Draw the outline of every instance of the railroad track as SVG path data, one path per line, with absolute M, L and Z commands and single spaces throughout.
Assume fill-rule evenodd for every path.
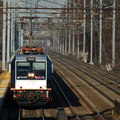
M 105 120 L 100 113 L 97 112 L 93 107 L 91 108 L 93 112 L 94 111 L 96 115 L 94 118 L 94 115 L 91 114 L 83 116 L 84 115 L 79 114 L 78 110 L 77 112 L 76 109 L 72 103 L 71 103 L 69 98 L 67 97 L 66 92 L 67 91 L 63 91 L 62 86 L 59 86 L 61 85 L 57 82 L 59 81 L 57 80 L 53 77 L 54 82 L 55 80 L 56 85 L 59 89 L 61 93 L 64 97 L 67 102 L 68 105 L 66 105 L 70 107 L 66 108 L 65 106 L 64 110 L 70 111 L 70 114 L 67 114 L 67 112 L 65 112 L 66 114 L 67 115 L 63 117 L 65 117 L 64 120 L 67 120 L 68 120 L 69 117 L 69 120 L 72 120 L 72 119 L 75 120 L 84 120 L 88 118 L 89 116 L 89 120 L 96 120 L 95 118 L 96 116 L 97 120 L 104 120 Z M 85 110 L 86 112 L 86 109 L 82 108 L 83 112 Z M 61 120 L 63 120 L 63 119 L 64 118 L 60 119 Z M 90 104 L 89 107 L 91 107 Z
M 63 59 L 61 60 L 69 64 L 79 70 L 86 74 L 87 74 L 92 77 L 95 78 L 100 78 L 98 77 L 102 78 L 99 80 L 103 82 L 103 83 L 110 84 L 111 86 L 119 91 L 120 89 L 120 76 L 117 75 L 112 73 L 113 72 L 110 72 L 100 69 L 99 68 L 94 66 L 95 65 L 89 65 L 79 60 L 74 59 L 72 58 L 70 59 L 69 57 L 60 55 L 60 59 Z M 80 69 L 79 67 L 80 65 Z
M 58 107 L 57 112 L 58 110 L 57 115 L 55 118 L 51 118 L 50 120 L 85 120 L 85 119 L 89 117 L 87 116 L 80 116 L 76 110 L 75 108 L 67 97 L 65 92 L 64 92 L 59 84 L 56 79 L 56 78 L 53 77 L 54 82 L 55 81 L 57 88 L 59 88 L 59 89 L 61 93 L 63 97 L 64 95 L 64 97 L 67 102 L 67 105 L 65 105 L 69 107 Z M 19 108 L 18 120 L 38 120 L 36 119 L 43 120 L 49 120 L 49 118 L 46 117 L 46 114 L 45 109 L 38 109 L 34 110 L 26 109 Z M 97 114 L 96 116 L 97 120 L 105 120 L 99 113 L 95 113 Z M 91 116 L 90 114 L 89 119 L 90 120 L 95 120 L 94 116 Z M 70 113 L 71 114 L 67 114 L 66 109 L 68 111 L 69 109 Z M 62 99 L 64 100 L 65 99 L 61 98 Z M 51 111 L 50 109 L 49 111 Z M 47 113 L 48 115 L 48 112 Z
M 104 76 L 104 75 L 109 78 L 111 79 L 112 76 L 112 79 L 117 80 L 118 80 L 119 83 L 120 81 L 119 82 L 120 76 L 112 72 L 107 71 L 102 69 L 103 68 L 99 68 L 94 65 L 90 65 L 89 63 L 89 67 L 85 62 L 80 62 L 82 61 L 77 59 L 71 58 L 70 58 L 67 56 L 66 55 L 62 56 L 60 55 L 62 54 L 59 54 L 61 58 L 62 57 L 64 59 L 66 59 L 71 62 L 73 61 L 74 63 L 84 65 L 82 66 L 86 67 L 91 70 L 91 69 L 96 72 Z M 58 55 L 55 53 L 54 53 L 54 54 Z M 114 78 L 113 79 L 113 77 L 114 77 Z
M 71 71 L 76 75 L 81 78 L 88 83 L 88 84 L 96 89 L 103 94 L 105 95 L 103 96 L 105 96 L 111 101 L 114 102 L 115 99 L 119 99 L 120 93 L 120 92 L 111 86 L 111 84 L 107 83 L 104 82 L 100 80 L 100 77 L 99 80 L 97 75 L 97 77 L 93 75 L 92 76 L 89 72 L 88 74 L 88 71 L 86 72 L 82 70 L 77 67 L 76 67 L 72 64 L 68 63 L 70 64 L 68 64 L 67 65 L 65 60 L 64 63 L 62 59 L 62 64 L 64 67 L 66 65 L 66 69 L 67 68 Z M 103 89 L 106 89 L 106 92 L 109 90 L 111 90 L 110 93 L 111 96 L 112 92 L 113 90 L 114 93 L 113 94 L 115 93 L 115 95 L 113 95 L 112 96 L 113 97 L 107 97 L 109 95 L 104 94 L 104 93 L 105 91 Z M 104 88 L 103 87 L 98 89 L 98 84 L 99 86 L 103 85 L 106 87 Z M 59 63 L 61 62 L 59 61 L 61 60 L 57 59 Z M 117 96 L 116 94 L 117 94 L 119 95 Z M 113 96 L 115 96 L 114 98 Z M 85 76 L 86 75 L 88 76 Z
M 92 71 L 91 75 L 95 75 L 93 76 L 98 75 L 101 76 L 99 77 L 103 76 L 102 79 L 102 81 L 108 83 L 108 84 L 112 84 L 119 85 L 120 83 L 120 79 L 119 81 L 120 77 L 120 76 L 117 75 L 111 72 L 106 71 L 97 67 L 93 65 L 91 65 L 87 66 L 89 65 L 85 63 L 80 61 L 81 60 L 71 59 L 71 60 L 67 57 L 65 56 L 61 58 L 66 61 L 68 62 L 66 63 L 73 64 L 74 64 L 74 68 L 75 66 L 78 70 L 79 68 L 78 67 L 80 64 L 82 68 L 79 70 L 82 70 L 84 73 L 84 69 L 86 73 L 87 70 L 87 72 L 91 72 L 92 69 Z
M 112 79 L 109 78 L 108 80 L 108 76 L 104 76 L 104 78 L 98 74 L 98 71 L 96 75 L 95 71 L 96 72 L 95 70 L 94 72 L 89 69 L 89 71 L 87 65 L 85 70 L 85 68 L 83 69 L 84 66 L 83 65 L 79 67 L 78 63 L 77 65 L 74 64 L 76 63 L 72 61 L 72 64 L 69 60 L 69 63 L 67 58 L 67 60 L 63 58 L 62 57 L 62 61 L 61 65 L 62 64 L 64 65 L 62 66 L 67 65 L 66 67 L 70 70 L 75 74 L 86 81 L 87 83 L 94 87 L 94 84 L 99 85 L 103 85 L 110 89 L 110 90 L 115 92 L 116 94 L 120 95 L 120 86 L 119 88 L 120 79 L 118 82 L 119 76 L 114 76 L 113 74 L 113 77 L 116 77 L 117 81 L 113 81 L 116 80 L 112 78 Z M 94 79 L 95 80 L 93 85 L 92 83 L 91 85 L 91 82 L 87 81 L 86 78 L 82 77 L 85 75 L 89 76 L 89 77 Z M 113 103 L 114 101 L 116 98 L 115 96 L 115 99 L 113 97 L 111 100 Z M 59 62 L 59 64 L 61 60 L 59 59 L 56 60 Z M 56 59 L 55 56 L 54 59 Z M 119 100 L 119 95 L 118 98 Z M 111 74 L 110 76 L 112 76 Z M 76 71 L 78 72 L 75 72 Z
M 43 108 L 39 109 L 29 110 L 31 109 L 25 109 L 19 108 L 18 120 L 37 120 L 37 119 L 41 120 L 45 120 L 46 118 L 45 117 Z
M 107 111 L 111 110 L 114 105 L 114 101 L 115 99 L 119 100 L 120 93 L 119 92 L 119 87 L 116 87 L 114 86 L 119 84 L 118 78 L 119 80 L 119 76 L 116 75 L 108 79 L 108 77 L 112 76 L 112 74 L 108 73 L 110 74 L 103 72 L 103 73 L 101 71 L 101 74 L 97 74 L 100 72 L 93 70 L 95 71 L 88 70 L 86 66 L 80 64 L 80 66 L 76 63 L 73 61 L 68 60 L 61 56 L 55 57 L 57 56 L 51 55 L 50 55 L 54 64 L 56 70 L 59 71 L 59 74 L 61 74 L 63 79 L 65 79 L 65 81 L 69 86 L 75 93 L 79 97 L 83 99 L 85 102 L 85 98 L 87 98 L 86 103 L 93 109 L 93 111 L 95 108 L 96 112 L 95 111 L 94 112 L 99 114 L 104 112 Z M 104 80 L 102 76 L 102 79 L 98 78 L 104 73 Z M 71 74 L 73 75 L 69 78 L 68 79 L 69 74 Z M 74 80 L 72 81 L 70 81 L 70 78 Z M 69 73 L 67 72 L 65 71 L 69 71 Z M 60 73 L 60 71 L 61 71 L 63 72 Z M 79 68 L 80 67 L 82 68 Z M 114 81 L 115 80 L 117 81 Z
M 73 117 L 77 120 L 81 120 L 79 116 L 74 109 L 74 108 L 67 97 L 62 89 L 55 78 L 53 76 L 53 79 L 55 82 L 57 86 L 61 92 L 68 104 L 70 108 L 70 111 L 73 113 L 71 114 L 75 116 Z M 69 120 L 66 118 L 68 117 L 64 115 L 64 120 Z

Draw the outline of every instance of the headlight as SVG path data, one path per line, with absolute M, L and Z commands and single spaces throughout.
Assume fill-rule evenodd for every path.
M 34 73 L 28 73 L 28 77 L 32 77 L 31 78 L 35 77 Z

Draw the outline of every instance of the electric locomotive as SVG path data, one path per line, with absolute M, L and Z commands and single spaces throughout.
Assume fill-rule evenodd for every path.
M 52 89 L 51 84 L 53 69 L 52 64 L 48 55 L 47 55 L 42 52 L 42 48 L 32 47 L 21 47 L 18 53 L 12 57 L 12 59 L 10 63 L 11 83 L 10 81 L 10 90 L 12 94 L 13 98 L 17 103 L 20 106 L 40 106 L 44 105 L 48 102 L 52 101 Z

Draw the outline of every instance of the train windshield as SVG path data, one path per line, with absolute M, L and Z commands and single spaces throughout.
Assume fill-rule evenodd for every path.
M 39 79 L 44 80 L 46 75 L 46 62 L 17 62 L 17 79 L 33 79 L 31 80 L 35 79 Z

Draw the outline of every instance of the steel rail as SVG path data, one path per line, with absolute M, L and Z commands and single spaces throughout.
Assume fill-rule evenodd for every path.
M 41 110 L 42 120 L 45 120 L 45 117 L 43 107 Z
M 73 67 L 81 71 L 92 78 L 96 80 L 110 89 L 119 95 L 120 95 L 120 91 L 117 90 L 105 83 L 100 80 L 92 75 L 88 73 L 87 73 L 83 70 L 82 70 L 79 68 L 73 65 L 67 61 L 63 60 L 61 60 L 67 63 Z
M 108 99 L 113 103 L 114 103 L 114 100 L 107 95 L 95 86 L 91 83 L 87 81 L 84 77 L 81 76 L 73 70 L 71 69 L 69 69 L 71 68 L 66 66 L 66 68 L 67 68 L 79 77 L 83 79 L 85 81 L 91 86 L 97 90 Z M 110 86 L 103 82 L 94 77 L 88 73 L 84 72 L 86 71 L 81 70 L 80 71 L 87 75 L 96 80 L 102 84 L 104 85 L 111 90 L 112 90 L 117 94 L 118 94 L 119 96 L 120 92 L 116 90 Z M 75 65 L 72 65 L 68 63 L 68 64 L 72 66 L 73 67 L 76 69 L 80 70 L 79 69 L 80 68 L 76 68 L 73 66 Z M 64 66 L 64 65 L 62 62 L 61 64 Z M 63 62 L 67 63 L 66 61 Z M 59 59 L 56 60 L 59 61 Z M 62 59 L 62 61 L 63 61 L 63 60 Z
M 84 98 L 80 95 L 81 96 L 83 101 L 85 101 L 85 102 L 89 107 L 89 108 L 93 110 L 91 111 L 93 111 L 99 116 L 101 120 L 107 120 L 104 118 L 103 117 L 96 109 L 94 109 Z M 55 69 L 56 70 L 59 72 L 59 70 Z M 65 77 L 65 79 L 66 79 L 66 78 Z M 77 91 L 77 93 L 78 93 L 78 92 Z
M 66 62 L 66 60 L 62 60 L 65 62 L 77 69 L 86 74 L 92 78 L 96 80 L 107 87 L 115 92 L 119 95 L 120 95 L 120 91 L 117 90 L 105 83 L 100 80 L 92 75 L 88 73 L 87 73 L 83 70 L 79 68 L 78 69 L 78 65 L 77 67 L 69 62 L 68 63 L 68 58 Z M 115 77 L 119 78 L 119 76 L 117 76 Z M 98 72 L 94 70 L 94 71 L 98 73 Z M 64 59 L 64 58 L 63 57 L 63 59 Z M 87 66 L 87 68 L 88 68 L 88 67 Z M 107 77 L 106 76 L 106 78 L 107 78 Z
M 18 114 L 18 120 L 21 120 L 21 113 L 22 115 L 21 110 L 22 110 L 20 106 Z
M 53 75 L 52 77 L 59 89 L 63 95 L 65 99 L 68 103 L 69 105 L 72 109 L 78 120 L 81 120 L 79 116 L 72 107 L 72 105 L 68 99 L 63 91 L 59 85 Z
M 101 71 L 105 73 L 108 73 L 104 75 L 106 75 L 109 74 L 119 79 L 120 79 L 120 76 L 117 75 L 109 72 L 107 71 L 103 71 L 103 70 L 96 67 L 92 65 L 89 67 L 92 67 L 94 71 L 102 75 L 103 75 L 103 74 L 95 70 L 96 68 L 98 71 L 98 68 L 100 72 Z M 81 64 L 81 63 L 81 62 L 76 60 L 72 58 L 70 58 L 74 61 L 76 61 L 76 62 Z M 88 68 L 87 64 L 83 62 L 82 63 L 82 65 L 83 63 L 85 67 L 86 66 Z M 68 61 L 70 59 L 66 57 L 68 56 L 64 56 L 64 59 L 65 57 Z M 109 78 L 108 76 L 107 78 Z

